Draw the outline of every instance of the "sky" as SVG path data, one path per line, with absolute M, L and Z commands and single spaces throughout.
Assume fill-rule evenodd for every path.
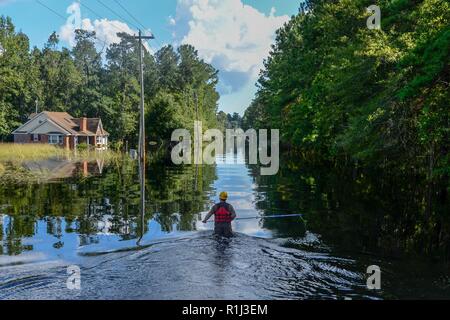
M 229 113 L 237 112 L 242 114 L 249 105 L 254 97 L 258 75 L 274 41 L 275 32 L 298 11 L 300 0 L 80 0 L 0 0 L 0 15 L 10 16 L 17 29 L 23 32 L 29 37 L 32 46 L 43 47 L 50 34 L 55 31 L 60 35 L 61 45 L 70 48 L 74 42 L 74 30 L 81 27 L 90 30 L 95 30 L 99 39 L 98 44 L 99 49 L 118 41 L 117 32 L 135 33 L 138 28 L 145 29 L 156 37 L 148 43 L 147 49 L 154 52 L 167 44 L 177 46 L 181 44 L 190 44 L 196 47 L 201 58 L 219 70 L 219 80 L 218 90 L 220 94 L 219 109 Z

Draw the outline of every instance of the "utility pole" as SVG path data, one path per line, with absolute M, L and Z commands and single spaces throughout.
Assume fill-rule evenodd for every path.
M 145 142 L 145 109 L 144 86 L 144 73 L 143 56 L 144 56 L 142 39 L 146 39 L 147 40 L 154 39 L 153 35 L 146 36 L 142 35 L 142 31 L 140 29 L 138 36 L 134 36 L 131 38 L 139 40 L 139 66 L 141 91 L 140 112 L 140 122 L 139 145 L 139 154 L 140 188 L 141 193 L 140 198 L 140 206 L 142 226 L 141 227 L 141 237 L 138 241 L 138 246 L 143 236 L 145 231 L 144 223 L 145 219 L 145 157 L 146 153 Z
M 199 121 L 198 112 L 198 97 L 197 90 L 195 90 L 194 93 L 195 106 L 196 112 L 196 121 Z
M 196 145 L 194 150 L 197 150 L 198 154 L 195 154 L 196 159 L 194 161 L 196 165 L 195 178 L 195 182 L 194 180 L 195 186 L 195 191 L 197 191 L 198 185 L 198 177 L 199 165 L 200 161 L 199 157 L 202 157 L 202 151 L 201 153 L 199 149 L 200 149 L 199 142 L 200 141 L 196 140 Z M 199 121 L 198 106 L 198 97 L 197 90 L 195 90 L 194 93 L 194 100 L 195 104 L 196 116 L 195 120 L 198 122 Z M 198 136 L 202 134 L 202 132 L 196 132 Z M 197 126 L 194 126 L 195 130 L 197 130 Z
M 35 113 L 37 116 L 38 112 L 38 99 L 36 99 L 35 102 Z
M 138 36 L 131 37 L 139 41 L 139 60 L 140 68 L 139 66 L 140 76 L 141 91 L 140 112 L 140 123 L 139 146 L 139 159 L 142 164 L 145 164 L 145 149 L 146 151 L 145 144 L 145 109 L 144 86 L 144 81 L 143 58 L 143 54 L 144 56 L 142 40 L 145 39 L 147 40 L 154 39 L 154 35 L 146 36 L 142 35 L 142 31 L 140 29 Z

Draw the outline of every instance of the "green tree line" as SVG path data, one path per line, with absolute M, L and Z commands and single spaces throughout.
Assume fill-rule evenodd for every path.
M 244 115 L 244 123 L 246 127 L 280 129 L 282 142 L 287 150 L 308 161 L 331 163 L 336 166 L 348 165 L 361 167 L 380 168 L 387 172 L 407 173 L 425 177 L 431 183 L 442 182 L 448 189 L 448 175 L 450 170 L 449 141 L 450 121 L 449 59 L 450 49 L 450 2 L 443 0 L 307 0 L 297 14 L 277 32 L 276 39 L 258 82 L 258 91 L 254 100 Z M 371 14 L 366 8 L 375 3 L 381 8 L 381 29 L 368 29 L 366 23 Z
M 217 118 L 219 125 L 220 128 L 225 130 L 226 129 L 235 129 L 242 128 L 243 124 L 243 120 L 239 113 L 234 112 L 233 114 L 228 114 L 222 111 L 221 111 L 217 114 Z
M 101 117 L 105 127 L 111 134 L 111 140 L 120 144 L 126 141 L 132 146 L 137 143 L 140 95 L 138 41 L 124 34 L 119 34 L 120 42 L 107 46 L 100 43 L 95 33 L 83 30 L 76 30 L 75 45 L 72 49 L 60 48 L 58 35 L 54 32 L 42 49 L 30 47 L 29 39 L 24 33 L 16 31 L 11 18 L 1 16 L 0 21 L 0 43 L 3 49 L 0 59 L 0 140 L 7 140 L 12 132 L 34 112 L 37 104 L 39 110 L 68 112 L 75 117 Z M 194 120 L 203 121 L 205 127 L 214 127 L 217 123 L 217 112 L 219 95 L 216 89 L 218 78 L 218 71 L 201 59 L 193 46 L 181 45 L 177 49 L 168 44 L 154 54 L 144 53 L 144 71 L 146 103 L 146 122 L 148 138 L 155 140 L 168 140 L 173 129 L 193 127 Z M 99 43 L 103 46 L 102 50 L 97 49 Z

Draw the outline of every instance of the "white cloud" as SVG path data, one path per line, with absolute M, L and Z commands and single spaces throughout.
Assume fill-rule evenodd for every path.
M 211 63 L 220 70 L 221 78 L 221 94 L 228 94 L 237 92 L 243 88 L 250 82 L 255 83 L 264 60 L 268 56 L 271 46 L 274 42 L 275 31 L 290 19 L 288 15 L 276 16 L 274 7 L 268 16 L 249 5 L 244 5 L 241 0 L 178 0 L 176 23 L 176 35 L 183 34 L 180 39 L 180 43 L 194 45 L 205 62 Z M 251 100 L 250 94 L 247 100 Z M 238 106 L 242 108 L 247 106 Z
M 69 16 L 65 24 L 60 29 L 60 38 L 68 43 L 72 48 L 75 44 L 75 29 L 82 29 L 96 32 L 96 36 L 98 40 L 96 45 L 100 48 L 111 45 L 111 44 L 120 42 L 120 39 L 117 35 L 117 33 L 124 32 L 133 35 L 138 33 L 125 23 L 117 20 L 100 19 L 92 20 L 88 18 L 81 19 L 81 14 L 80 5 L 78 2 L 74 2 L 66 9 Z M 153 51 L 145 41 L 144 46 L 149 52 L 153 53 Z
M 82 19 L 82 29 L 96 32 L 96 37 L 100 40 L 108 45 L 119 42 L 120 38 L 118 37 L 117 33 L 124 32 L 132 35 L 137 33 L 132 29 L 125 23 L 116 20 L 112 20 L 104 19 L 91 21 L 90 19 Z
M 276 16 L 274 7 L 268 16 L 249 5 L 244 5 L 241 0 L 178 0 L 178 14 L 190 16 L 188 23 L 190 29 L 181 42 L 194 45 L 200 52 L 207 62 L 215 61 L 221 64 L 219 67 L 226 71 L 255 72 L 255 67 L 261 67 L 263 59 L 267 57 L 274 39 L 275 31 L 289 20 L 289 16 Z
M 75 36 L 74 31 L 81 28 L 81 15 L 80 4 L 75 2 L 70 5 L 67 9 L 66 12 L 70 15 L 67 20 L 65 25 L 60 28 L 60 38 L 65 41 L 71 46 L 73 46 L 75 42 Z
M 168 21 L 170 26 L 175 26 L 176 24 L 176 20 L 171 16 L 169 16 Z

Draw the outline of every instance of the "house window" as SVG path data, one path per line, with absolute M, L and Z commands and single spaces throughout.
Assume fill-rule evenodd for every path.
M 33 140 L 34 142 L 38 142 L 39 140 L 39 135 L 37 134 L 33 134 Z
M 61 145 L 63 144 L 63 136 L 59 135 L 49 135 L 48 140 L 49 144 L 56 145 L 58 144 Z
M 99 145 L 106 145 L 106 141 L 104 137 L 98 136 L 96 138 L 96 144 Z

